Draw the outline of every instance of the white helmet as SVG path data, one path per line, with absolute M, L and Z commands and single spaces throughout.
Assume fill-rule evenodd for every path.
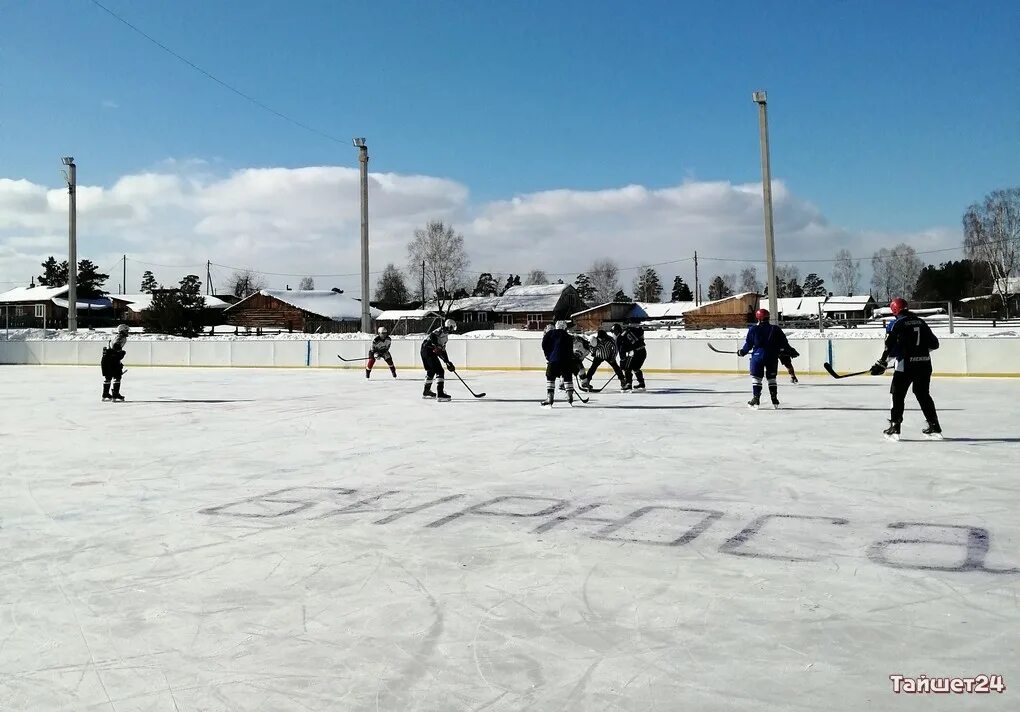
M 457 323 L 452 319 L 446 319 L 444 323 L 444 328 L 449 331 L 453 331 L 453 332 L 457 331 Z
M 566 330 L 568 326 L 567 322 L 564 320 L 559 320 L 555 322 L 555 329 Z
M 127 335 L 130 330 L 128 324 L 122 324 L 117 327 L 117 333 L 123 335 Z
M 387 335 L 388 331 L 387 331 L 386 327 L 381 326 L 377 328 L 377 332 L 380 336 L 384 336 Z

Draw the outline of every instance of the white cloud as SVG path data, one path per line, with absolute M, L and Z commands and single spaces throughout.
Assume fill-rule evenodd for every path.
M 101 108 L 112 110 L 120 108 L 120 104 L 115 101 L 110 99 L 105 99 L 101 101 Z
M 593 191 L 560 189 L 516 196 L 510 199 L 473 205 L 467 187 L 454 181 L 428 176 L 374 173 L 370 177 L 371 232 L 373 272 L 392 262 L 404 267 L 409 236 L 429 219 L 444 219 L 464 234 L 474 271 L 525 272 L 532 268 L 572 275 L 586 268 L 594 258 L 610 256 L 623 267 L 674 260 L 698 253 L 705 259 L 703 275 L 737 271 L 739 263 L 712 263 L 711 257 L 759 260 L 763 252 L 760 185 L 688 180 L 676 186 L 654 189 L 636 185 Z M 357 273 L 360 267 L 358 170 L 344 167 L 248 168 L 224 175 L 203 160 L 166 160 L 153 171 L 123 176 L 110 186 L 79 186 L 79 254 L 112 271 L 121 254 L 129 255 L 129 288 L 135 288 L 145 263 L 172 266 L 152 268 L 160 280 L 170 284 L 189 271 L 204 276 L 204 260 L 268 271 L 300 274 Z M 920 251 L 959 246 L 958 230 L 938 226 L 907 234 L 850 231 L 830 224 L 820 210 L 777 180 L 774 190 L 778 260 L 828 259 L 844 246 L 863 259 L 880 247 L 906 240 Z M 22 180 L 0 178 L 0 281 L 26 282 L 47 255 L 60 250 L 66 233 L 67 189 L 46 187 Z M 322 277 L 316 283 L 358 292 L 357 277 Z M 666 283 L 678 272 L 690 278 L 689 264 L 663 267 Z M 295 284 L 299 277 L 270 276 L 271 285 Z M 828 264 L 803 265 L 801 272 L 816 271 L 827 277 Z M 633 273 L 622 275 L 628 289 Z M 107 286 L 116 289 L 116 277 Z

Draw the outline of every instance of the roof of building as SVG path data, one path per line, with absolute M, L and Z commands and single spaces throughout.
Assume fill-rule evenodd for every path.
M 138 313 L 150 308 L 153 296 L 152 294 L 143 293 L 141 294 L 121 294 L 109 295 L 113 301 L 120 301 L 125 303 L 130 311 Z M 230 305 L 226 302 L 216 297 L 207 295 L 203 295 L 205 309 L 225 309 Z
M 43 286 L 27 287 L 19 287 L 0 294 L 0 303 L 19 303 L 42 302 L 49 301 L 55 297 L 62 296 L 67 293 L 68 287 L 66 285 L 58 287 L 47 287 Z
M 111 309 L 113 305 L 111 300 L 107 296 L 93 299 L 76 299 L 76 308 L 78 311 L 101 310 Z M 64 298 L 54 297 L 51 301 L 57 306 L 67 309 L 69 305 L 69 300 Z
M 517 286 L 509 288 L 502 296 L 492 297 L 469 297 L 456 300 L 449 305 L 446 311 L 487 312 L 507 313 L 514 312 L 554 312 L 558 308 L 564 292 L 571 285 L 563 284 Z
M 421 309 L 415 309 L 413 310 L 384 310 L 380 312 L 376 319 L 380 321 L 397 321 L 401 319 L 423 319 L 432 316 L 440 316 L 437 312 L 431 310 Z
M 695 308 L 697 306 L 695 302 L 677 302 L 659 303 L 635 302 L 632 308 L 630 318 L 635 319 L 666 319 L 679 318 L 685 312 Z
M 825 301 L 822 307 L 823 311 L 828 312 L 863 311 L 869 306 L 875 305 L 875 301 L 871 295 L 832 296 Z
M 262 290 L 257 294 L 273 298 L 303 311 L 335 321 L 360 320 L 361 316 L 362 302 L 351 297 L 333 291 L 317 290 Z M 236 309 L 256 295 L 252 295 L 247 298 L 233 305 L 228 306 L 226 310 Z M 381 312 L 377 309 L 370 307 L 371 318 L 377 318 Z
M 783 297 L 777 298 L 777 307 L 780 315 L 789 318 L 818 316 L 819 310 L 819 305 L 826 303 L 826 297 Z

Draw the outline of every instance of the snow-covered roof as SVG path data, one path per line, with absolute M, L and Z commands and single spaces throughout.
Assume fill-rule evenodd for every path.
M 649 303 L 645 302 L 635 302 L 631 314 L 631 318 L 638 319 L 661 319 L 678 318 L 685 312 L 695 308 L 697 305 L 692 301 L 689 302 Z
M 414 310 L 384 310 L 380 312 L 376 319 L 380 321 L 397 321 L 403 319 L 423 319 L 432 316 L 438 316 L 437 312 L 431 310 L 419 309 Z
M 151 305 L 153 294 L 127 294 L 111 295 L 112 300 L 125 302 L 130 311 L 137 313 L 147 310 Z M 214 296 L 203 295 L 205 309 L 226 309 L 230 304 Z
M 270 297 L 312 314 L 336 321 L 353 320 L 360 320 L 361 316 L 362 305 L 360 301 L 346 295 L 331 291 L 319 290 L 262 290 L 257 294 Z M 225 309 L 229 311 L 239 307 L 256 295 L 253 295 Z M 370 307 L 371 318 L 377 318 L 381 311 Z
M 826 297 L 782 297 L 777 299 L 777 307 L 780 315 L 789 318 L 818 316 L 819 310 L 819 305 L 826 302 Z
M 1015 294 L 1020 293 L 1020 277 L 1008 277 L 998 281 L 997 279 L 995 293 L 1002 292 L 1006 294 Z
M 511 286 L 502 296 L 492 297 L 469 297 L 453 301 L 447 308 L 447 311 L 508 313 L 513 312 L 552 312 L 557 310 L 564 291 L 570 285 L 564 284 L 552 284 L 548 285 Z
M 828 312 L 841 312 L 864 311 L 868 305 L 873 305 L 875 300 L 869 295 L 852 295 L 848 296 L 834 296 L 829 298 L 823 305 L 823 311 Z
M 106 297 L 92 299 L 76 299 L 76 309 L 80 311 L 99 310 L 103 310 L 112 308 L 112 301 Z M 57 306 L 67 309 L 69 305 L 69 299 L 55 297 L 50 301 Z
M 0 294 L 0 303 L 18 303 L 41 302 L 49 301 L 55 297 L 65 295 L 69 288 L 65 285 L 58 287 L 47 287 L 43 286 L 27 287 L 19 287 Z

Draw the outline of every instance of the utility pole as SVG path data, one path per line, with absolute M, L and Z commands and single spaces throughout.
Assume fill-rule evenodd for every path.
M 368 211 L 368 163 L 369 159 L 367 145 L 364 137 L 353 139 L 354 146 L 358 148 L 359 152 L 361 192 L 361 300 L 362 306 L 361 331 L 366 334 L 371 332 L 370 292 L 369 283 L 369 242 Z
M 763 91 L 755 91 L 753 95 L 753 101 L 758 104 L 759 115 L 760 149 L 761 155 L 764 213 L 764 228 L 765 234 L 768 283 L 769 310 L 773 320 L 778 320 L 776 268 L 772 196 L 767 111 L 767 93 Z
M 698 264 L 698 258 L 696 250 L 694 253 L 694 264 L 695 286 L 695 294 L 694 296 L 695 306 L 700 305 L 700 288 Z
M 206 283 L 207 289 L 207 295 L 212 295 L 211 265 L 211 261 L 207 259 L 207 279 Z
M 62 158 L 63 163 L 67 168 L 65 179 L 68 186 L 69 202 L 68 225 L 69 242 L 68 255 L 68 322 L 67 327 L 69 332 L 73 333 L 77 332 L 77 269 L 76 246 L 76 167 L 73 156 L 67 156 Z
M 126 254 L 122 256 L 123 264 L 123 289 L 122 294 L 126 294 L 127 281 L 126 278 Z
M 426 307 L 425 277 L 426 271 L 426 263 L 423 258 L 422 263 L 421 293 L 422 295 L 422 310 L 424 311 Z

